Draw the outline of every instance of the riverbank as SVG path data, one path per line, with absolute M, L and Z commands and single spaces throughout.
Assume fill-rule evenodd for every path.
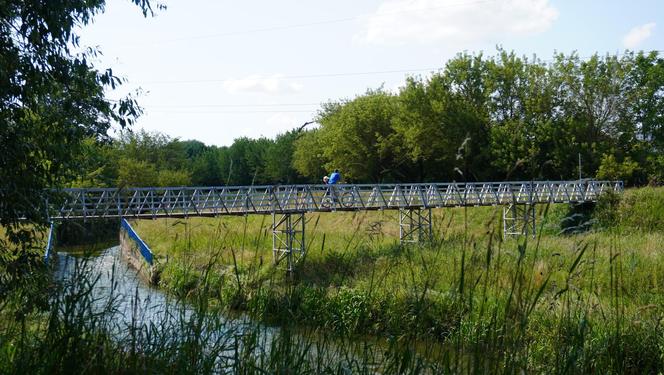
M 206 219 L 139 221 L 134 226 L 162 262 L 162 287 L 179 297 L 198 298 L 204 290 L 211 304 L 230 309 L 245 311 L 261 321 L 282 325 L 294 324 L 318 328 L 342 337 L 369 334 L 405 340 L 435 341 L 449 347 L 455 358 L 465 358 L 479 368 L 550 371 L 552 367 L 581 372 L 648 372 L 662 368 L 664 285 L 664 258 L 661 251 L 664 238 L 662 189 L 629 189 L 620 202 L 605 199 L 591 217 L 562 205 L 538 210 L 538 238 L 501 239 L 500 208 L 488 207 L 435 210 L 436 241 L 424 247 L 399 246 L 396 212 L 307 214 L 307 256 L 291 278 L 272 264 L 270 217 L 256 216 Z M 588 227 L 588 220 L 595 221 L 595 230 L 572 235 L 560 233 L 562 220 L 567 234 Z
M 150 287 L 125 260 L 117 246 L 99 252 L 74 255 L 59 251 L 52 260 L 50 271 L 36 272 L 22 284 L 21 290 L 0 303 L 0 373 L 52 374 L 57 373 L 194 373 L 198 374 L 239 373 L 309 373 L 332 374 L 377 372 L 392 373 L 440 373 L 444 369 L 430 358 L 439 352 L 439 348 L 414 349 L 399 343 L 376 342 L 370 339 L 356 340 L 332 339 L 315 331 L 303 329 L 295 330 L 269 328 L 242 317 L 230 318 L 208 304 L 209 298 L 203 294 L 186 301 L 168 296 L 160 290 Z M 41 298 L 44 305 L 33 305 Z

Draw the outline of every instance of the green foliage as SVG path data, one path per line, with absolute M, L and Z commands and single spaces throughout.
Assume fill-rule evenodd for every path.
M 594 209 L 593 216 L 597 222 L 597 226 L 604 229 L 613 228 L 619 226 L 621 195 L 610 191 L 602 194 L 599 198 Z
M 189 171 L 183 170 L 176 170 L 164 169 L 159 171 L 157 179 L 157 186 L 191 186 L 191 175 Z
M 129 187 L 156 186 L 158 183 L 158 179 L 159 175 L 155 166 L 147 161 L 128 159 L 130 158 L 124 158 L 119 161 L 119 170 L 117 182 L 117 187 Z
M 546 65 L 536 58 L 530 60 L 499 49 L 497 57 L 461 54 L 448 62 L 444 70 L 424 80 L 410 77 L 397 96 L 371 91 L 352 100 L 336 103 L 323 110 L 320 116 L 322 129 L 309 132 L 295 146 L 294 164 L 300 173 L 315 181 L 320 178 L 320 163 L 328 168 L 339 167 L 347 176 L 365 181 L 392 180 L 447 180 L 568 179 L 578 177 L 578 160 L 582 161 L 582 175 L 621 178 L 635 184 L 661 181 L 662 119 L 661 110 L 664 99 L 664 60 L 655 52 L 601 57 L 597 55 L 583 62 L 576 54 L 555 56 L 553 63 Z M 358 172 L 360 159 L 366 169 Z M 612 162 L 611 155 L 622 162 Z
M 186 157 L 191 160 L 196 159 L 202 154 L 210 149 L 210 148 L 200 141 L 194 140 L 189 140 L 180 142 L 186 154 Z
M 309 182 L 322 183 L 321 177 L 328 174 L 325 167 L 327 159 L 324 153 L 325 146 L 319 134 L 319 129 L 313 129 L 315 130 L 307 131 L 300 135 L 294 143 L 294 147 L 292 164 L 296 171 L 307 178 Z
M 92 22 L 95 16 L 105 10 L 106 2 L 102 0 L 73 0 L 53 2 L 41 2 L 10 0 L 1 2 L 0 9 L 0 226 L 4 235 L 0 242 L 0 301 L 4 299 L 40 266 L 43 247 L 38 235 L 47 223 L 47 203 L 57 203 L 60 198 L 52 189 L 68 185 L 94 185 L 114 180 L 99 159 L 86 159 L 93 143 L 109 140 L 108 130 L 115 124 L 125 128 L 133 123 L 141 111 L 132 95 L 116 100 L 107 99 L 106 94 L 124 82 L 111 70 L 93 66 L 91 61 L 97 61 L 97 48 L 82 48 L 78 42 L 81 28 Z M 147 0 L 132 0 L 145 14 L 152 14 L 151 2 Z
M 321 127 L 308 130 L 294 129 L 271 139 L 238 138 L 228 147 L 207 146 L 198 140 L 182 141 L 157 133 L 127 133 L 111 144 L 86 146 L 81 161 L 82 167 L 71 183 L 75 186 L 112 185 L 117 182 L 144 181 L 164 184 L 168 181 L 198 185 L 224 185 L 317 183 L 334 169 L 339 169 L 347 182 L 478 181 L 536 179 L 545 180 L 578 178 L 580 158 L 582 176 L 625 180 L 629 185 L 657 184 L 664 180 L 662 116 L 664 79 L 664 60 L 655 52 L 649 54 L 628 52 L 619 56 L 596 56 L 584 61 L 575 54 L 557 54 L 549 65 L 535 57 L 531 59 L 498 48 L 496 56 L 460 54 L 446 63 L 445 69 L 425 78 L 411 76 L 397 94 L 372 89 L 352 99 L 324 103 L 317 118 Z M 129 163 L 118 164 L 121 159 L 140 161 L 154 167 L 157 174 L 178 175 L 176 179 L 135 178 L 135 171 L 119 171 Z
M 267 149 L 265 156 L 265 163 L 267 178 L 267 183 L 278 183 L 291 184 L 301 182 L 302 178 L 293 165 L 295 143 L 302 134 L 302 132 L 296 129 L 282 134 L 279 134 L 271 145 Z
M 627 190 L 620 203 L 620 225 L 626 229 L 633 230 L 635 229 L 643 231 L 664 231 L 664 188 L 658 188 L 646 187 L 644 188 Z
M 627 157 L 621 162 L 617 161 L 614 155 L 608 154 L 603 157 L 596 175 L 598 179 L 615 180 L 632 181 L 636 171 L 639 169 L 639 165 L 629 157 Z
M 265 162 L 265 154 L 273 143 L 273 141 L 266 138 L 261 138 L 255 140 L 244 137 L 236 139 L 232 145 L 228 148 L 228 155 L 230 163 L 227 183 L 230 185 L 246 185 L 263 184 L 268 183 L 267 170 Z
M 321 114 L 320 118 L 321 128 L 315 133 L 320 139 L 319 143 L 322 147 L 322 153 L 328 162 L 324 165 L 328 171 L 340 169 L 346 181 L 355 181 L 378 182 L 383 180 L 392 173 L 390 166 L 394 165 L 394 151 L 386 145 L 392 132 L 391 122 L 397 111 L 397 100 L 395 96 L 379 90 L 370 92 L 353 100 L 343 103 L 334 110 Z
M 417 166 L 418 174 L 410 177 L 411 180 L 427 180 L 448 181 L 459 179 L 474 178 L 463 174 L 471 172 L 476 175 L 484 174 L 486 164 L 487 136 L 487 123 L 466 99 L 452 91 L 441 76 L 437 75 L 425 82 L 411 78 L 401 90 L 399 97 L 399 111 L 393 124 L 394 132 L 392 136 L 394 143 L 398 144 L 397 149 L 410 159 L 409 161 Z
M 99 70 L 90 64 L 97 54 L 97 49 L 89 49 L 79 53 L 73 52 L 79 45 L 78 29 L 92 21 L 95 15 L 103 11 L 106 1 L 91 1 L 73 0 L 59 3 L 37 4 L 21 1 L 4 1 L 0 15 L 0 105 L 0 166 L 0 199 L 3 203 L 0 215 L 0 225 L 13 226 L 21 216 L 35 222 L 44 222 L 46 188 L 60 185 L 76 177 L 79 167 L 79 155 L 83 150 L 87 139 L 101 140 L 108 138 L 107 131 L 114 122 L 123 127 L 131 124 L 141 112 L 132 96 L 115 101 L 106 100 L 105 91 L 115 89 L 122 81 L 110 70 Z M 150 2 L 145 0 L 135 0 L 145 14 L 152 12 Z
M 219 186 L 224 184 L 225 180 L 224 170 L 223 167 L 227 167 L 224 162 L 224 158 L 223 149 L 211 148 L 194 157 L 191 162 L 192 166 L 191 178 L 194 185 L 199 186 Z
M 646 166 L 648 182 L 651 185 L 662 185 L 664 182 L 664 155 L 649 155 L 647 158 Z
M 119 154 L 116 152 L 116 148 L 109 142 L 105 142 L 101 143 L 92 138 L 88 138 L 83 143 L 83 148 L 78 156 L 80 169 L 75 179 L 68 184 L 72 187 L 103 187 L 115 185 L 118 175 Z

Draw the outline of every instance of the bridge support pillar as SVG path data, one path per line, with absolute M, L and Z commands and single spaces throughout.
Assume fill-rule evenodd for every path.
M 292 272 L 296 263 L 305 255 L 305 213 L 298 213 L 272 214 L 273 222 L 272 228 L 273 238 L 273 257 L 276 265 L 284 259 L 287 261 L 287 271 Z
M 508 206 L 503 208 L 503 231 L 504 237 L 510 236 L 531 235 L 534 237 L 536 234 L 536 213 L 534 204 L 517 204 L 513 203 Z
M 409 243 L 420 243 L 432 240 L 432 213 L 431 208 L 419 209 L 421 208 L 409 208 L 407 209 L 400 209 L 399 214 L 400 241 L 402 244 Z

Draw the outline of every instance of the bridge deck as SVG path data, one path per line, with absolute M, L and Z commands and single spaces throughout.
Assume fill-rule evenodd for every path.
M 523 204 L 593 202 L 604 192 L 620 192 L 624 189 L 622 181 L 517 181 L 519 182 L 390 184 L 291 185 L 194 187 L 171 187 L 62 189 L 62 205 L 52 207 L 51 218 L 56 220 L 71 219 L 128 217 L 143 218 L 204 216 L 341 211 L 400 209 Z

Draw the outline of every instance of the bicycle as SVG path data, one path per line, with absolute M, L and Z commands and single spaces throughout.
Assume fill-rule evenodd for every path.
M 344 208 L 349 208 L 353 207 L 356 201 L 355 192 L 352 188 L 347 188 L 342 186 L 338 186 L 340 187 L 329 185 L 331 186 L 327 187 L 321 201 L 321 207 L 326 208 L 331 208 L 334 206 L 338 205 Z

